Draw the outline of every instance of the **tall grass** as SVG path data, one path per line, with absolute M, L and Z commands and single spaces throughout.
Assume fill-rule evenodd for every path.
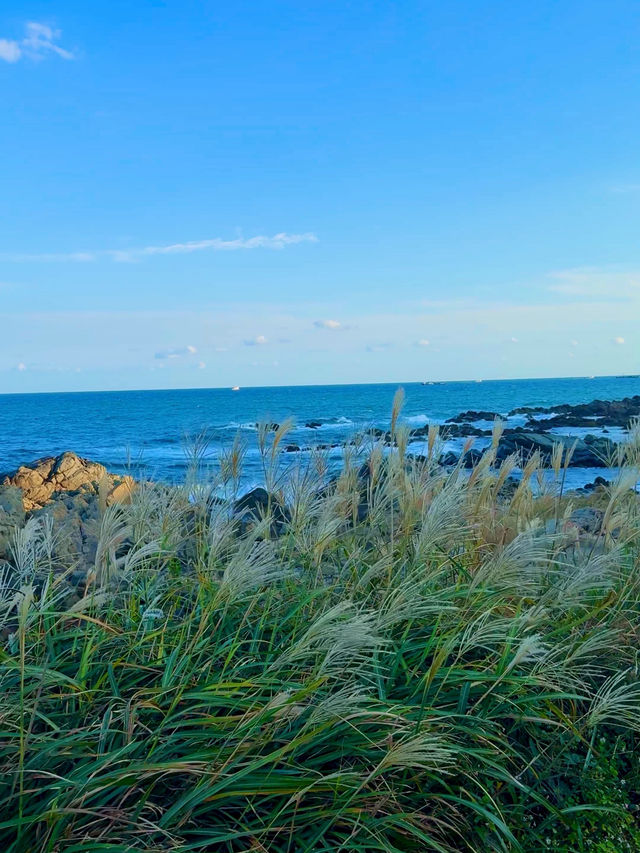
M 31 521 L 14 539 L 12 566 L 0 574 L 0 848 L 8 853 L 94 851 L 440 851 L 640 850 L 634 813 L 640 734 L 638 500 L 629 489 L 635 475 L 637 433 L 633 433 L 617 484 L 600 497 L 602 525 L 594 534 L 579 533 L 569 519 L 576 501 L 561 493 L 565 460 L 553 457 L 558 488 L 533 496 L 538 459 L 529 460 L 518 488 L 504 489 L 517 459 L 492 466 L 496 444 L 472 474 L 438 468 L 434 429 L 425 460 L 408 458 L 397 398 L 392 419 L 395 450 L 372 446 L 364 469 L 347 448 L 341 475 L 329 482 L 321 454 L 283 477 L 280 449 L 287 428 L 258 433 L 271 497 L 261 516 L 240 519 L 233 513 L 243 453 L 237 443 L 221 460 L 216 480 L 197 483 L 197 459 L 184 489 L 143 485 L 127 506 L 104 507 L 95 565 L 80 591 L 69 591 L 68 574 L 55 562 L 55 531 Z

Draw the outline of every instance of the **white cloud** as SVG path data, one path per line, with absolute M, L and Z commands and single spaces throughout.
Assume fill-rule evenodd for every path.
M 325 320 L 318 320 L 314 321 L 314 327 L 332 330 L 336 330 L 342 328 L 342 325 L 339 321 L 331 319 Z
M 17 366 L 17 370 L 21 372 L 26 371 L 27 369 L 26 365 L 22 362 L 19 362 Z
M 512 336 L 510 340 L 511 340 L 512 343 L 518 343 L 519 341 L 518 337 Z
M 20 40 L 14 40 L 0 39 L 0 59 L 10 63 L 15 63 L 25 56 L 34 60 L 39 60 L 52 53 L 63 59 L 70 60 L 74 58 L 73 53 L 61 47 L 57 42 L 62 32 L 40 22 L 28 22 L 25 26 L 25 36 Z
M 176 359 L 181 357 L 195 354 L 197 351 L 196 347 L 192 345 L 187 345 L 187 346 L 175 348 L 168 348 L 155 353 L 154 357 L 159 360 Z
M 422 347 L 426 347 L 430 346 L 430 341 L 427 339 L 421 339 L 416 342 L 416 346 Z
M 625 341 L 624 337 L 616 336 L 618 337 L 614 337 L 613 342 L 617 345 L 622 345 L 626 342 Z
M 570 340 L 571 347 L 577 347 L 578 345 L 578 341 L 575 339 Z
M 202 361 L 198 362 L 198 368 L 201 369 L 205 369 L 206 367 L 206 363 Z
M 314 233 L 291 234 L 281 232 L 270 237 L 262 235 L 249 238 L 239 238 L 232 240 L 217 238 L 188 242 L 128 249 L 106 249 L 102 250 L 27 254 L 4 254 L 0 257 L 6 260 L 16 262 L 91 262 L 105 258 L 117 262 L 133 262 L 149 256 L 181 254 L 187 254 L 200 251 L 227 251 L 248 250 L 262 248 L 279 250 L 291 245 L 308 242 L 319 242 L 317 237 Z
M 245 346 L 256 346 L 265 345 L 268 343 L 268 339 L 263 335 L 259 335 L 254 338 L 245 340 L 244 343 Z
M 22 52 L 18 43 L 19 42 L 4 39 L 0 39 L 0 59 L 10 63 L 16 62 L 20 59 Z

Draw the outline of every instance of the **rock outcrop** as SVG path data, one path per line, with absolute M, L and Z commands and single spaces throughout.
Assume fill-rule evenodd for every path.
M 80 574 L 84 574 L 95 558 L 96 546 L 102 508 L 108 504 L 129 501 L 136 484 L 132 477 L 110 474 L 103 465 L 83 458 L 70 451 L 55 457 L 42 458 L 11 473 L 0 477 L 0 558 L 8 558 L 10 550 L 11 539 L 16 529 L 22 527 L 29 518 L 53 517 L 57 532 L 54 556 L 64 565 L 76 565 Z
M 23 507 L 26 512 L 44 507 L 57 492 L 71 492 L 79 490 L 87 490 L 97 495 L 100 490 L 107 502 L 128 500 L 134 485 L 133 479 L 127 476 L 123 477 L 109 474 L 104 466 L 78 456 L 72 452 L 66 452 L 56 457 L 45 457 L 37 460 L 29 465 L 22 466 L 16 471 L 1 478 L 0 485 L 7 487 L 13 487 L 21 490 Z
M 537 451 L 541 453 L 543 465 L 548 465 L 555 444 L 562 444 L 566 449 L 574 447 L 573 454 L 570 461 L 570 467 L 607 468 L 607 458 L 615 451 L 615 444 L 607 439 L 593 436 L 588 436 L 583 440 L 568 436 L 552 435 L 537 433 L 515 431 L 503 436 L 500 442 L 497 453 L 497 460 L 501 461 L 514 452 L 519 450 L 525 457 Z
M 640 416 L 640 394 L 634 396 L 610 401 L 602 400 L 595 400 L 589 403 L 573 405 L 565 404 L 549 407 L 520 407 L 511 411 L 509 415 L 524 414 L 529 416 L 528 428 L 548 430 L 557 427 L 588 427 L 601 424 L 610 427 L 619 427 L 626 428 L 632 419 Z M 534 416 L 543 414 L 553 417 L 538 420 Z

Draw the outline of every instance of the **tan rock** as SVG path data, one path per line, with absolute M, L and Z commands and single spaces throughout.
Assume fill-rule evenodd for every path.
M 107 496 L 107 504 L 118 503 L 129 503 L 136 485 L 132 477 L 128 476 L 123 477 L 121 482 L 114 486 Z
M 15 473 L 4 478 L 2 485 L 16 486 L 22 490 L 24 510 L 30 511 L 42 507 L 51 499 L 54 492 L 87 489 L 97 492 L 98 484 L 107 474 L 105 467 L 98 463 L 82 458 L 71 452 L 66 452 L 57 457 L 48 457 L 37 460 L 30 466 L 21 466 Z M 125 490 L 121 490 L 119 494 L 123 497 Z

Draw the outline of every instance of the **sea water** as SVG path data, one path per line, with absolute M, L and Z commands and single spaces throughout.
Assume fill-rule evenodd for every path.
M 476 382 L 410 383 L 242 388 L 238 390 L 212 389 L 0 395 L 0 471 L 7 471 L 46 455 L 56 455 L 67 450 L 103 463 L 110 470 L 178 483 L 184 476 L 188 462 L 187 448 L 194 435 L 207 434 L 210 455 L 231 444 L 238 433 L 247 447 L 244 465 L 244 483 L 249 486 L 261 481 L 261 468 L 256 442 L 256 423 L 261 420 L 278 423 L 292 417 L 295 425 L 283 443 L 304 447 L 342 443 L 364 427 L 388 428 L 392 401 L 398 387 L 404 387 L 405 401 L 402 418 L 412 427 L 441 422 L 465 410 L 485 410 L 505 415 L 516 407 L 584 403 L 596 399 L 610 400 L 640 394 L 640 378 L 634 377 L 577 378 L 510 380 Z M 586 481 L 602 471 L 575 471 L 571 479 Z M 286 454 L 287 461 L 304 459 L 306 451 Z M 321 423 L 318 428 L 306 427 L 309 422 Z M 513 426 L 524 419 L 511 418 Z M 449 445 L 456 450 L 460 440 Z M 420 452 L 419 443 L 411 449 Z

